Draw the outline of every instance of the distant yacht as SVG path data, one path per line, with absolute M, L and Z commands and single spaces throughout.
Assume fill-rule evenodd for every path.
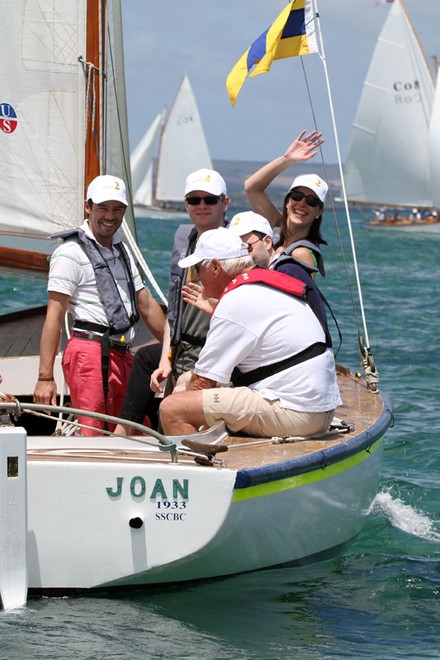
M 177 218 L 184 215 L 183 202 L 183 195 L 186 177 L 192 171 L 202 168 L 213 168 L 209 151 L 195 97 L 186 73 L 182 80 L 169 113 L 163 111 L 157 115 L 141 140 L 131 155 L 131 169 L 135 217 L 152 217 L 164 219 Z M 157 160 L 155 156 L 155 148 L 159 141 Z
M 376 218 L 367 224 L 383 227 L 428 227 L 432 230 L 440 227 L 435 209 L 439 200 L 435 200 L 435 195 L 428 147 L 434 98 L 434 79 L 414 28 L 401 0 L 395 0 L 390 9 L 378 39 L 364 84 L 352 131 L 350 146 L 344 169 L 347 196 L 350 203 L 377 207 Z

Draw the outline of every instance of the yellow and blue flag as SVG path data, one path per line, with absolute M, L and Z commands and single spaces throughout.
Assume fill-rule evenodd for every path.
M 313 53 L 318 51 L 315 33 L 312 0 L 292 0 L 278 16 L 270 27 L 257 38 L 237 62 L 229 74 L 226 82 L 227 90 L 233 107 L 239 92 L 247 77 L 251 77 L 268 72 L 273 60 Z

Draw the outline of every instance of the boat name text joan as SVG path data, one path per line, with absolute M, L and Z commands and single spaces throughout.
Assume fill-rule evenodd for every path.
M 183 479 L 182 482 L 177 479 L 173 479 L 171 484 L 166 487 L 161 479 L 157 478 L 148 496 L 150 500 L 159 500 L 158 505 L 161 501 L 163 508 L 168 502 L 168 506 L 175 503 L 180 508 L 185 508 L 185 504 L 184 500 L 189 500 L 188 492 L 189 484 L 188 479 Z M 146 497 L 147 489 L 147 485 L 145 479 L 141 476 L 134 476 L 129 483 L 129 488 L 131 496 L 137 499 Z M 106 488 L 107 493 L 110 498 L 119 498 L 123 491 L 124 477 L 117 477 L 115 486 Z M 178 501 L 179 495 L 182 500 Z

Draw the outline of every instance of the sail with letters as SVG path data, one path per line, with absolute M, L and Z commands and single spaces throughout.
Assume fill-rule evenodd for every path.
M 433 201 L 428 154 L 428 137 L 434 97 L 434 81 L 425 56 L 414 28 L 401 0 L 394 0 L 377 41 L 369 69 L 365 80 L 353 126 L 350 145 L 344 168 L 345 180 L 348 199 L 352 203 L 400 208 L 407 207 L 432 208 Z
M 198 107 L 188 76 L 185 73 L 166 119 L 162 114 L 158 114 L 131 156 L 131 168 L 134 194 L 135 216 L 150 216 L 168 218 L 181 216 L 184 211 L 182 205 L 185 181 L 189 173 L 203 167 L 212 169 L 213 167 Z M 157 161 L 153 158 L 155 143 L 159 142 Z

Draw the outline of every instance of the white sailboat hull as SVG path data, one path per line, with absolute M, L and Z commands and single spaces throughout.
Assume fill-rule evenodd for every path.
M 165 583 L 223 576 L 293 562 L 311 561 L 323 553 L 331 553 L 358 533 L 363 525 L 378 487 L 382 452 L 382 440 L 370 441 L 357 451 L 352 447 L 340 450 L 340 458 L 334 463 L 320 451 L 301 468 L 301 461 L 271 467 L 273 474 L 268 478 L 264 466 L 253 471 L 185 465 L 144 460 L 134 464 L 115 457 L 124 448 L 101 438 L 95 441 L 95 456 L 88 440 L 87 445 L 91 458 L 87 461 L 64 461 L 54 453 L 53 460 L 37 460 L 31 455 L 40 445 L 47 447 L 47 440 L 29 439 L 28 482 L 28 554 L 29 588 L 37 590 L 64 590 Z M 77 451 L 83 454 L 85 438 L 76 440 Z M 75 439 L 54 444 L 68 443 L 70 455 L 75 451 Z M 113 458 L 105 460 L 105 446 Z

